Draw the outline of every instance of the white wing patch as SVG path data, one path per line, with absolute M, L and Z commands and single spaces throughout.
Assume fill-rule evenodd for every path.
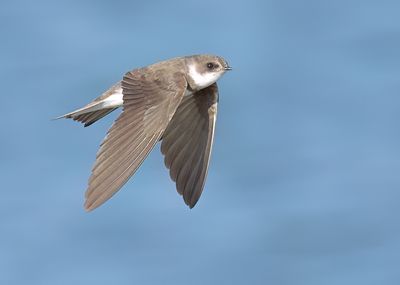
M 198 72 L 195 65 L 191 64 L 190 66 L 189 64 L 189 75 L 197 86 L 201 89 L 205 88 L 216 82 L 222 74 L 223 73 L 217 72 L 207 72 L 203 74 L 202 74 Z

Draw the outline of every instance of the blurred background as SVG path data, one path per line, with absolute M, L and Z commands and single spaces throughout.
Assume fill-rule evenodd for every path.
M 400 22 L 398 1 L 291 0 L 243 1 L 3 1 L 0 5 L 0 58 L 1 106 L 0 172 L 1 182 L 0 217 L 0 284 L 400 284 L 400 174 Z M 87 129 L 70 120 L 51 121 L 50 119 L 84 105 L 118 81 L 126 71 L 172 57 L 210 52 L 225 57 L 234 69 L 219 81 L 220 101 L 215 142 L 206 188 L 197 206 L 191 210 L 186 207 L 170 179 L 157 146 L 136 174 L 116 196 L 94 212 L 84 213 L 83 196 L 98 146 L 112 122 L 118 116 L 117 112 Z

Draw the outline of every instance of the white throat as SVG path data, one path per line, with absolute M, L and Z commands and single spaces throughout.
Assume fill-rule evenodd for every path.
M 198 88 L 198 89 L 202 89 L 207 87 L 216 82 L 218 79 L 222 74 L 219 72 L 208 72 L 204 74 L 199 73 L 196 69 L 196 65 L 192 64 L 188 66 L 189 71 L 189 75 L 194 82 Z

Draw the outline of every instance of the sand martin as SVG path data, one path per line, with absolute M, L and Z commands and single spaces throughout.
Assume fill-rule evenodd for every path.
M 123 111 L 109 130 L 99 149 L 92 171 L 85 196 L 85 209 L 89 211 L 95 209 L 114 195 L 136 171 L 158 141 L 161 141 L 161 150 L 165 158 L 165 165 L 169 169 L 172 180 L 176 182 L 176 187 L 179 194 L 183 196 L 184 202 L 191 208 L 195 206 L 202 192 L 207 174 L 212 146 L 217 112 L 218 92 L 216 81 L 227 71 L 231 69 L 227 63 L 222 57 L 211 55 L 196 55 L 166 60 L 146 67 L 135 69 L 126 73 L 121 81 L 117 83 L 99 97 L 84 107 L 59 117 L 72 119 L 83 123 L 85 127 L 90 125 L 118 108 L 122 107 Z

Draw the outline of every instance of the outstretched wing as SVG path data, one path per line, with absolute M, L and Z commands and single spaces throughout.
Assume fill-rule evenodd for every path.
M 172 74 L 161 70 L 156 71 L 145 68 L 126 73 L 122 81 L 123 97 L 123 111 L 113 124 L 101 145 L 89 180 L 85 205 L 86 210 L 92 210 L 101 205 L 118 191 L 135 172 L 160 138 L 182 99 L 188 84 L 183 74 L 179 73 Z
M 185 202 L 190 208 L 194 207 L 201 195 L 206 179 L 212 146 L 215 126 L 217 112 L 218 92 L 216 82 L 214 84 L 206 88 L 191 95 L 184 97 L 175 114 L 164 133 L 162 140 L 161 150 L 165 157 L 165 164 L 170 170 L 170 176 L 176 183 L 178 193 L 182 195 Z

